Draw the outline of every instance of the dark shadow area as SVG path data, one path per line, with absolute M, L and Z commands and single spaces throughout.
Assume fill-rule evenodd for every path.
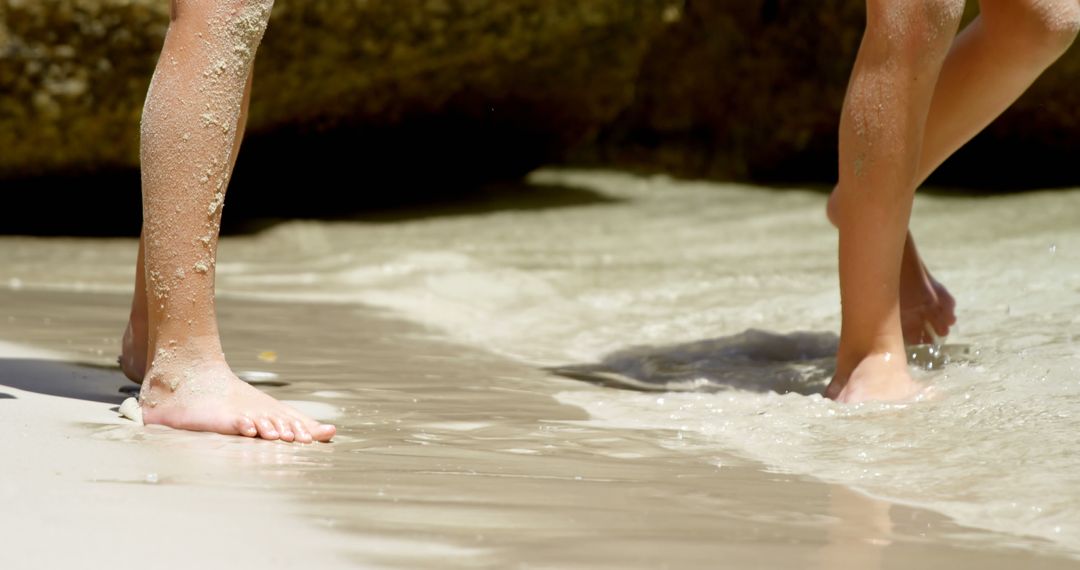
M 126 397 L 118 389 L 128 383 L 118 369 L 93 367 L 67 362 L 36 359 L 0 358 L 0 387 L 8 387 L 46 395 L 119 405 Z
M 510 121 L 451 115 L 410 118 L 393 126 L 343 125 L 330 129 L 314 127 L 281 127 L 270 133 L 252 134 L 245 142 L 229 192 L 226 230 L 239 228 L 245 218 L 250 220 L 284 218 L 351 219 L 392 221 L 424 217 L 484 213 L 505 210 L 558 208 L 608 202 L 607 198 L 585 188 L 534 186 L 520 180 L 554 155 L 560 143 L 533 128 Z
M 396 135 L 369 130 L 355 131 L 314 132 L 296 131 L 249 137 L 241 152 L 228 194 L 222 234 L 255 233 L 283 220 L 300 218 L 330 220 L 397 221 L 429 217 L 477 214 L 509 210 L 539 210 L 608 203 L 613 200 L 589 189 L 565 186 L 531 185 L 520 179 L 537 164 L 511 160 L 507 151 L 495 152 L 490 144 L 477 146 L 467 140 L 451 141 L 405 129 Z M 135 169 L 90 173 L 74 173 L 4 181 L 5 207 L 0 209 L 0 234 L 51 236 L 138 236 L 141 225 L 140 173 Z M 408 148 L 410 131 L 426 142 L 420 150 Z M 448 145 L 441 153 L 435 150 L 436 145 Z
M 838 336 L 830 332 L 797 332 L 784 334 L 751 329 L 735 335 L 668 346 L 638 346 L 618 351 L 602 359 L 600 363 L 547 368 L 550 373 L 607 387 L 648 392 L 689 392 L 714 393 L 733 389 L 756 392 L 795 393 L 805 395 L 822 394 L 834 373 Z M 927 370 L 936 370 L 950 364 L 972 361 L 972 351 L 968 345 L 947 345 L 941 346 L 917 345 L 908 347 L 908 360 L 911 365 Z
M 0 400 L 9 399 L 16 399 L 16 397 L 10 394 L 4 393 L 0 393 Z
M 1018 195 L 1023 193 L 1050 190 L 1059 190 L 1064 191 L 1069 189 L 1064 187 L 1054 188 L 1020 188 L 989 190 L 961 186 L 935 185 L 928 181 L 926 187 L 920 187 L 915 195 L 915 200 L 918 201 L 920 196 L 931 196 L 947 198 L 969 198 L 975 200 Z M 773 182 L 769 183 L 761 182 L 756 185 L 762 192 L 782 194 L 788 192 L 804 192 L 808 191 L 820 194 L 824 200 L 834 191 L 836 185 L 817 182 L 785 183 Z M 824 208 L 821 215 L 825 215 Z
M 442 118 L 398 127 L 360 127 L 325 130 L 292 128 L 247 137 L 229 191 L 222 231 L 225 235 L 257 232 L 286 219 L 392 221 L 504 211 L 550 209 L 608 203 L 611 199 L 586 188 L 527 184 L 520 178 L 541 164 L 535 157 L 552 156 L 551 141 L 510 133 L 480 122 L 471 136 L 465 119 Z M 140 173 L 135 169 L 56 174 L 2 182 L 6 206 L 0 209 L 0 234 L 51 236 L 137 236 L 141 225 Z M 927 183 L 936 193 L 977 196 L 1076 185 L 1073 157 L 1080 149 L 1064 145 L 1052 147 L 1018 139 L 1003 140 L 985 132 L 951 158 Z M 803 152 L 768 162 L 747 164 L 750 181 L 764 185 L 831 188 L 835 178 L 835 141 L 815 142 Z M 693 179 L 697 174 L 586 152 L 570 164 L 648 173 L 666 172 Z M 702 154 L 704 161 L 720 152 L 706 137 L 685 142 L 688 154 Z M 638 132 L 634 144 L 661 149 L 673 143 Z
M 614 149 L 597 148 L 585 145 L 575 151 L 568 165 L 583 168 L 613 168 L 645 175 L 664 174 L 686 180 L 708 179 L 725 182 L 732 181 L 771 187 L 833 187 L 837 178 L 837 155 L 835 138 L 811 141 L 801 152 L 731 163 L 717 162 L 717 156 L 727 156 L 732 150 L 719 147 L 709 139 L 709 133 L 685 133 L 675 136 L 646 131 L 625 134 L 633 143 L 600 141 L 619 147 Z M 938 193 L 976 197 L 1020 193 L 1036 190 L 1077 188 L 1080 184 L 1080 175 L 1074 165 L 1080 146 L 1065 144 L 1050 146 L 1043 140 L 1026 140 L 1018 138 L 1005 138 L 984 132 L 958 151 L 935 172 L 924 185 Z M 737 177 L 726 174 L 730 171 L 745 172 Z
M 1044 132 L 1032 137 L 1014 136 L 1006 137 L 990 131 L 981 133 L 946 161 L 928 181 L 929 186 L 949 187 L 1002 192 L 1020 192 L 1033 189 L 1072 188 L 1080 186 L 1080 172 L 1076 167 L 1076 158 L 1080 153 L 1080 147 L 1076 143 L 1075 133 L 1069 133 L 1063 128 L 1060 133 Z
M 983 132 L 951 156 L 928 180 L 925 186 L 947 189 L 957 189 L 957 193 L 974 196 L 991 194 L 1016 193 L 1033 190 L 1080 187 L 1080 175 L 1075 167 L 1076 156 L 1080 155 L 1080 146 L 1070 144 L 1065 132 L 1059 137 L 1045 134 L 1027 139 L 1015 136 L 1004 137 L 992 132 Z M 756 183 L 771 185 L 835 184 L 837 173 L 837 139 L 833 137 L 816 140 L 801 152 L 773 161 L 748 164 L 749 178 Z
M 345 181 L 327 181 L 322 185 L 323 191 L 305 192 L 305 204 L 294 207 L 295 196 L 285 196 L 280 181 L 257 178 L 273 174 L 268 172 L 237 180 L 230 190 L 228 201 L 229 211 L 223 223 L 223 234 L 248 233 L 259 231 L 282 220 L 302 218 L 329 221 L 397 222 L 428 218 L 486 214 L 504 211 L 544 210 L 614 203 L 618 201 L 588 189 L 566 186 L 530 184 L 522 181 L 485 183 L 474 186 L 455 186 L 447 182 L 418 180 L 408 183 L 375 180 L 352 187 L 345 187 Z M 279 190 L 267 190 L 276 184 Z
M 806 395 L 822 393 L 833 372 L 838 336 L 828 332 L 798 332 L 786 334 L 751 329 L 736 335 L 661 347 L 647 346 L 633 347 L 613 353 L 596 364 L 576 365 L 547 369 L 555 374 L 604 386 L 642 391 L 711 393 L 733 389 L 758 392 L 796 393 Z
M 100 172 L 56 174 L 24 179 L 2 181 L 5 205 L 0 211 L 0 234 L 52 236 L 138 236 L 141 228 L 140 176 L 138 170 L 112 170 Z

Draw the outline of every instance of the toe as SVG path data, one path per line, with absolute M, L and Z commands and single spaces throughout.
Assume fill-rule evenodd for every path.
M 957 319 L 955 312 L 954 307 L 947 307 L 943 307 L 942 314 L 944 322 L 949 325 L 956 325 Z
M 314 440 L 322 442 L 329 442 L 336 434 L 336 427 L 328 424 L 315 424 L 313 429 L 309 430 Z
M 303 443 L 310 443 L 314 440 L 311 435 L 305 427 L 303 422 L 299 420 L 293 420 L 292 423 L 293 429 L 296 437 L 296 441 Z
M 249 418 L 245 416 L 242 416 L 236 420 L 235 426 L 236 432 L 240 435 L 247 437 L 255 437 L 258 435 L 258 431 L 254 422 Z
M 291 442 L 295 439 L 295 436 L 289 421 L 279 418 L 275 418 L 273 422 L 279 434 L 282 441 Z
M 933 326 L 935 333 L 940 337 L 947 337 L 950 331 L 950 327 L 947 321 L 939 319 L 934 321 Z
M 943 307 L 939 306 L 935 310 L 927 315 L 927 320 L 937 336 L 942 337 L 947 336 L 950 330 L 950 326 L 955 322 L 955 318 L 950 315 Z
M 261 418 L 256 423 L 259 436 L 268 440 L 277 440 L 280 436 L 276 428 L 270 420 L 266 418 Z

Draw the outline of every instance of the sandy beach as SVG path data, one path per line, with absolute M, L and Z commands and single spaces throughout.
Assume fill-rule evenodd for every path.
M 0 0 L 0 265 L 0 570 L 51 568 L 501 570 L 1080 569 L 1080 116 L 1080 0 L 789 3 L 727 0 L 468 0 L 315 2 L 310 0 Z
M 108 567 L 153 559 L 153 567 L 568 568 L 1076 568 L 1074 456 L 1072 307 L 1076 306 L 1076 192 L 984 200 L 930 196 L 921 204 L 927 253 L 960 295 L 962 329 L 949 344 L 969 356 L 918 376 L 939 390 L 939 399 L 911 406 L 839 406 L 820 397 L 836 327 L 833 235 L 821 216 L 825 195 L 597 172 L 545 171 L 524 202 L 494 201 L 379 220 L 277 223 L 260 233 L 226 238 L 221 247 L 219 310 L 226 356 L 242 377 L 340 429 L 333 444 L 303 446 L 142 427 L 120 416 L 116 408 L 134 389 L 114 365 L 127 308 L 135 240 L 0 237 L 0 396 L 0 449 L 6 465 L 0 484 L 3 568 Z M 550 374 L 547 367 L 597 365 L 643 384 L 634 389 L 597 385 Z M 544 191 L 591 193 L 596 199 L 544 206 Z
M 758 463 L 727 455 L 708 456 L 663 445 L 672 435 L 592 426 L 580 409 L 558 404 L 552 395 L 574 383 L 449 341 L 365 307 L 224 301 L 222 311 L 228 354 L 239 370 L 260 372 L 268 391 L 339 425 L 341 436 L 331 445 L 298 446 L 137 426 L 116 412 L 129 383 L 109 363 L 126 299 L 119 295 L 20 291 L 0 293 L 0 338 L 12 339 L 0 345 L 0 429 L 11 435 L 0 446 L 8 460 L 2 490 L 5 508 L 0 519 L 7 545 L 0 552 L 4 568 L 101 567 L 154 558 L 156 567 L 225 566 L 409 568 L 776 568 L 977 567 L 1075 567 L 1067 558 L 1031 552 L 1031 541 L 965 528 L 931 511 L 895 505 L 801 476 L 771 472 Z

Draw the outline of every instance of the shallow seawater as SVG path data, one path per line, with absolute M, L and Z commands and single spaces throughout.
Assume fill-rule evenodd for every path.
M 1080 324 L 1080 191 L 1040 192 L 987 198 L 919 196 L 912 226 L 928 265 L 957 297 L 960 324 L 943 349 L 949 357 L 915 371 L 933 392 L 924 402 L 841 406 L 818 395 L 829 378 L 839 322 L 834 233 L 823 218 L 825 195 L 605 172 L 542 171 L 531 177 L 537 193 L 556 186 L 591 197 L 573 205 L 515 208 L 501 204 L 442 215 L 405 216 L 381 222 L 284 222 L 259 234 L 224 240 L 218 265 L 226 348 L 238 369 L 256 371 L 274 396 L 329 406 L 344 430 L 332 448 L 276 449 L 268 470 L 312 489 L 306 499 L 328 526 L 370 538 L 361 561 L 404 567 L 441 557 L 468 568 L 530 560 L 538 567 L 622 567 L 705 566 L 719 552 L 746 563 L 832 567 L 833 556 L 877 564 L 987 548 L 985 564 L 1021 564 L 1019 556 L 1080 558 L 1080 353 L 1073 338 Z M 0 237 L 0 282 L 20 296 L 51 289 L 100 299 L 122 319 L 123 296 L 128 289 L 134 250 L 130 240 L 53 240 Z M 102 329 L 96 341 L 74 340 L 77 353 L 107 358 L 118 331 Z M 50 346 L 72 340 L 39 325 L 21 330 Z M 99 322 L 105 308 L 70 309 L 66 318 Z M 224 453 L 256 454 L 263 447 L 222 441 Z M 268 350 L 279 357 L 273 364 L 257 357 Z

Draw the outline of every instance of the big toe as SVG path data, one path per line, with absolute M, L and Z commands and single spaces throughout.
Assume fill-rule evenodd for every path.
M 329 424 L 322 424 L 315 422 L 311 422 L 308 426 L 308 431 L 314 441 L 325 442 L 331 441 L 336 434 L 336 427 Z

